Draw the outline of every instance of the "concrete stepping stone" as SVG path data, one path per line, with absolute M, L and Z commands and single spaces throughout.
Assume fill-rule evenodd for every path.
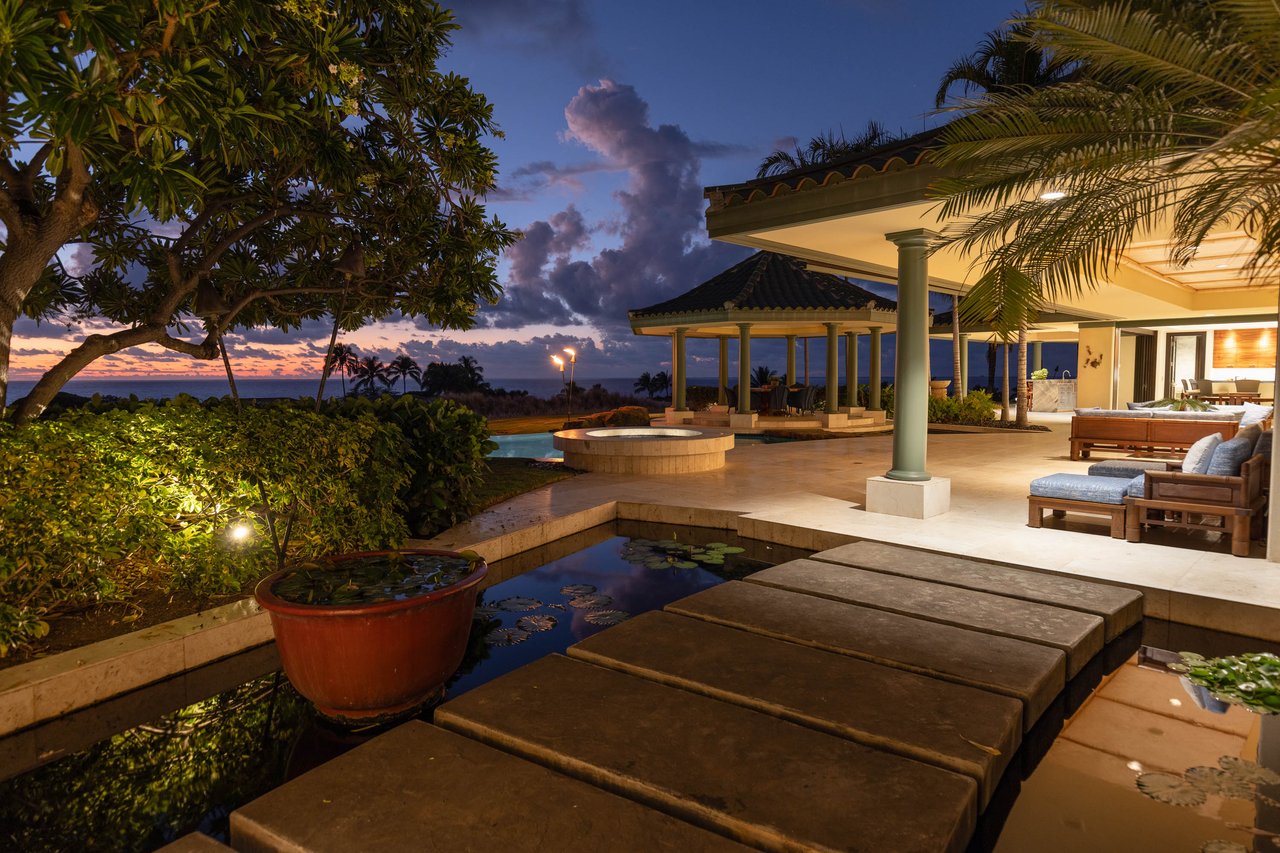
M 739 844 L 613 794 L 429 724 L 413 721 L 387 732 L 264 795 L 232 813 L 232 846 L 239 851 L 301 851 L 345 853 L 352 851 L 477 851 L 578 851 L 588 853 L 608 849 L 671 851 L 743 851 Z
M 1024 703 L 1023 728 L 1027 732 L 1065 686 L 1065 655 L 1059 649 L 787 590 L 744 582 L 727 582 L 667 605 L 665 611 L 702 619 L 903 669 L 1017 698 Z
M 155 853 L 229 853 L 233 850 L 209 836 L 199 832 L 193 832 L 174 841 L 158 849 Z
M 980 784 L 980 810 L 984 808 L 1021 739 L 1022 704 L 1016 699 L 704 621 L 662 612 L 649 612 L 570 647 L 569 656 L 745 706 L 881 749 L 970 776 Z
M 1142 592 L 1124 587 L 1005 566 L 974 559 L 924 551 L 875 541 L 860 541 L 813 554 L 812 559 L 945 584 L 1094 614 L 1103 618 L 1106 626 L 1106 641 L 1110 642 L 1141 621 L 1143 614 Z
M 777 587 L 893 612 L 926 620 L 1050 646 L 1066 653 L 1068 679 L 1072 678 L 1103 648 L 1105 635 L 1103 620 L 1094 615 L 931 582 L 804 559 L 778 565 L 749 576 L 748 582 Z
M 698 824 L 709 826 L 759 849 L 775 851 L 881 850 L 908 853 L 964 850 L 975 824 L 977 786 L 973 779 L 807 728 L 749 709 L 554 654 L 520 668 L 439 707 L 435 713 L 436 723 L 592 782 Z M 626 849 L 644 850 L 644 846 L 626 843 Z

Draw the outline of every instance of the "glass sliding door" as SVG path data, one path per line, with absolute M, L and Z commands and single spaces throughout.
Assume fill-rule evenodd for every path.
M 1205 350 L 1206 333 L 1202 332 L 1193 333 L 1171 333 L 1167 335 L 1167 365 L 1165 385 L 1165 397 L 1178 397 L 1183 387 L 1182 380 L 1188 380 L 1194 386 L 1197 380 L 1204 378 Z

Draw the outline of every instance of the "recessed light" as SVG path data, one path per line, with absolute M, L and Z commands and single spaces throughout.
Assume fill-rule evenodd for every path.
M 1039 200 L 1051 201 L 1063 199 L 1067 196 L 1067 193 L 1057 190 L 1050 190 L 1052 191 L 1047 191 L 1039 195 Z
M 1219 269 L 1223 269 L 1228 267 L 1229 265 L 1226 263 L 1218 263 L 1215 268 Z

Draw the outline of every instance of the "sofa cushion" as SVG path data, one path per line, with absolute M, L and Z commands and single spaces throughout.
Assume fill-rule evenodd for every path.
M 1255 434 L 1253 426 L 1242 430 L 1233 438 L 1220 444 L 1214 451 L 1208 468 L 1204 473 L 1217 476 L 1238 476 L 1242 465 L 1252 454 L 1254 445 L 1260 434 L 1260 428 Z
M 1032 496 L 1112 504 L 1122 504 L 1128 481 L 1124 479 L 1111 477 L 1093 477 L 1085 475 L 1066 473 L 1057 473 L 1031 481 L 1030 493 Z
M 1263 431 L 1255 445 L 1254 450 L 1255 455 L 1261 455 L 1270 459 L 1272 448 L 1272 429 Z
M 1164 471 L 1168 470 L 1168 464 L 1163 461 L 1148 459 L 1111 459 L 1097 462 L 1091 465 L 1087 472 L 1089 476 L 1113 477 L 1126 479 L 1132 479 L 1148 470 L 1157 470 Z
M 1214 433 L 1198 440 L 1189 447 L 1183 461 L 1182 470 L 1187 473 L 1203 474 L 1207 472 L 1214 452 L 1224 440 L 1222 433 Z
M 1145 472 L 1129 481 L 1126 486 L 1125 493 L 1127 497 L 1145 497 Z
M 1274 408 L 1272 405 L 1260 405 L 1246 402 L 1243 408 L 1244 410 L 1240 425 L 1245 426 L 1251 424 L 1260 423 L 1271 416 Z
M 1076 409 L 1075 414 L 1079 416 L 1092 417 L 1127 418 L 1151 418 L 1153 415 L 1153 411 L 1148 409 L 1135 409 L 1131 410 L 1117 409 Z
M 1197 420 L 1215 422 L 1238 422 L 1243 414 L 1243 410 L 1234 412 L 1217 410 L 1207 411 L 1177 411 L 1171 410 L 1158 413 L 1154 416 L 1167 419 Z

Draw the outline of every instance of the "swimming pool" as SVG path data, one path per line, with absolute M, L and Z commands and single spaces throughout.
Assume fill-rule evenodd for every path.
M 492 436 L 492 440 L 498 444 L 498 448 L 488 455 L 492 457 L 548 459 L 563 459 L 563 451 L 554 448 L 552 433 L 539 433 Z M 735 434 L 735 441 L 738 445 L 750 443 L 778 443 L 792 440 L 783 437 L 752 434 Z

